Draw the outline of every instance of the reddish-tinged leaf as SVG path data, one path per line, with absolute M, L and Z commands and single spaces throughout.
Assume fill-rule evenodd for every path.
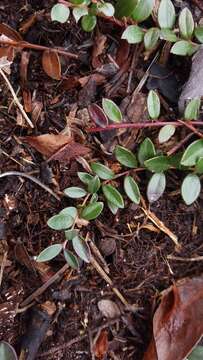
M 72 143 L 66 144 L 61 148 L 54 154 L 48 159 L 48 161 L 55 160 L 57 160 L 63 163 L 69 163 L 71 159 L 72 160 L 75 159 L 80 156 L 84 156 L 88 154 L 90 150 L 90 149 L 85 146 L 75 142 L 70 142 Z
M 108 119 L 102 108 L 100 107 L 96 104 L 92 104 L 88 106 L 88 110 L 90 118 L 95 124 L 101 127 L 105 128 L 108 124 Z
M 33 147 L 38 151 L 44 155 L 48 157 L 52 156 L 54 154 L 61 148 L 66 144 L 71 142 L 72 140 L 70 136 L 59 134 L 58 135 L 52 134 L 43 134 L 45 135 L 35 136 L 29 136 L 21 138 L 22 140 L 23 141 L 27 143 Z
M 61 66 L 59 57 L 57 52 L 54 52 L 49 50 L 45 50 L 43 53 L 42 58 L 42 64 L 43 68 L 47 75 L 51 77 L 52 79 L 59 80 L 61 79 Z
M 15 30 L 6 24 L 2 23 L 0 25 L 0 33 L 6 36 L 12 40 L 15 41 L 21 41 L 23 40 L 20 34 Z
M 186 358 L 203 334 L 203 276 L 191 278 L 192 279 L 187 278 L 180 281 L 163 292 L 162 301 L 154 315 L 153 324 L 153 338 L 149 347 L 144 357 L 144 360 L 182 360 Z
M 99 335 L 99 336 L 96 341 L 93 347 L 93 350 L 95 355 L 98 359 L 103 360 L 105 357 L 107 353 L 108 349 L 108 332 L 106 330 L 102 330 Z

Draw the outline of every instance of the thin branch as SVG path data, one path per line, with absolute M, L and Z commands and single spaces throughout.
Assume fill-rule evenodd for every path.
M 1 178 L 9 176 L 17 176 L 26 178 L 33 182 L 42 188 L 46 191 L 50 193 L 55 199 L 59 201 L 61 200 L 59 196 L 58 196 L 47 186 L 41 182 L 41 181 L 34 177 L 28 174 L 22 172 L 14 171 L 10 171 L 0 174 L 0 178 Z
M 57 271 L 49 280 L 36 290 L 21 303 L 20 304 L 20 308 L 22 308 L 28 305 L 29 304 L 38 297 L 50 286 L 57 280 L 58 280 L 63 273 L 69 268 L 69 265 L 67 264 L 65 264 L 62 268 Z
M 4 40 L 0 40 L 0 44 L 14 47 L 19 48 L 27 48 L 41 51 L 48 50 L 54 52 L 58 51 L 58 54 L 72 58 L 77 59 L 79 58 L 79 55 L 71 53 L 72 52 L 65 51 L 55 47 L 56 48 L 50 48 L 45 46 L 34 44 L 24 41 L 16 41 L 10 40 L 8 41 Z
M 24 110 L 23 106 L 22 105 L 19 101 L 12 86 L 4 72 L 0 67 L 0 73 L 4 79 L 12 95 L 15 102 L 22 114 L 25 119 L 31 128 L 34 128 L 34 126 L 30 119 L 29 118 Z
M 114 129 L 135 128 L 139 129 L 148 128 L 157 128 L 161 127 L 165 125 L 173 125 L 176 127 L 185 126 L 184 122 L 180 122 L 179 120 L 177 121 L 163 121 L 149 122 L 129 123 L 119 123 L 107 125 L 106 127 L 96 127 L 87 129 L 87 132 L 91 133 L 94 132 L 100 132 L 109 131 Z M 191 121 L 186 123 L 193 126 L 203 126 L 203 121 Z
M 196 129 L 195 128 L 190 122 L 181 120 L 178 120 L 181 124 L 189 129 L 195 134 L 201 138 L 203 138 L 203 133 L 200 132 Z

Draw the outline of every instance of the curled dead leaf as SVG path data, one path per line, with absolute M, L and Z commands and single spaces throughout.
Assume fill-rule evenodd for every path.
M 6 24 L 2 23 L 0 25 L 0 33 L 6 36 L 12 40 L 15 41 L 23 41 L 23 40 L 20 34 L 15 30 Z
M 42 64 L 43 68 L 47 75 L 51 77 L 52 79 L 59 80 L 61 79 L 61 66 L 59 57 L 57 52 L 55 52 L 50 50 L 46 50 L 43 52 L 42 59 Z
M 98 307 L 100 311 L 104 317 L 112 319 L 120 316 L 121 312 L 117 304 L 111 300 L 107 299 L 103 299 L 98 302 Z
M 187 278 L 180 281 L 163 292 L 162 300 L 153 318 L 153 338 L 146 353 L 143 360 L 182 360 L 186 358 L 203 334 L 203 276 L 190 278 Z

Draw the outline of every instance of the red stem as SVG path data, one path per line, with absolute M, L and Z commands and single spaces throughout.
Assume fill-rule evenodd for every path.
M 158 121 L 156 122 L 151 122 L 127 123 L 120 123 L 107 125 L 106 127 L 96 127 L 87 129 L 87 132 L 91 132 L 90 133 L 94 132 L 98 132 L 109 131 L 114 129 L 129 128 L 135 128 L 139 129 L 146 128 L 152 128 L 161 127 L 165 125 L 173 125 L 177 127 L 184 126 L 184 123 L 177 121 L 165 122 L 167 121 Z M 187 121 L 188 124 L 195 126 L 203 126 L 203 121 Z

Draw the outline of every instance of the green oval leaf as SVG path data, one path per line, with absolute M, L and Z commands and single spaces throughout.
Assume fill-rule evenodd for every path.
M 100 163 L 98 163 L 94 162 L 90 164 L 91 168 L 99 177 L 100 178 L 104 180 L 109 180 L 114 178 L 114 173 L 111 169 L 104 165 Z
M 65 236 L 66 240 L 67 240 L 71 241 L 74 237 L 78 235 L 78 230 L 74 229 L 70 230 L 65 231 Z
M 62 211 L 61 210 L 59 214 L 62 215 L 60 214 L 64 215 L 67 215 L 73 218 L 74 219 L 76 218 L 77 214 L 77 209 L 74 207 L 66 207 L 68 208 L 64 208 Z
M 79 264 L 77 259 L 75 255 L 71 252 L 67 250 L 65 250 L 63 251 L 64 257 L 65 259 L 69 266 L 70 265 L 73 269 L 77 269 L 79 268 Z
M 151 14 L 154 6 L 155 0 L 139 0 L 138 3 L 135 8 L 131 16 L 133 19 L 134 20 L 139 23 L 147 19 Z
M 118 210 L 118 207 L 110 202 L 107 201 L 108 208 L 109 208 L 113 215 L 117 215 L 116 214 Z
M 202 360 L 203 358 L 203 346 L 196 346 L 194 350 L 192 352 L 188 357 L 188 360 Z
M 200 27 L 196 27 L 195 30 L 195 36 L 201 44 L 202 42 L 203 44 L 203 26 L 198 26 Z
M 145 139 L 141 144 L 138 151 L 138 159 L 141 165 L 143 166 L 145 161 L 151 158 L 155 157 L 156 153 L 156 151 L 153 143 L 150 138 L 145 138 Z
M 163 172 L 169 169 L 170 167 L 170 162 L 167 156 L 161 155 L 162 156 L 157 156 L 151 159 L 145 161 L 144 164 L 146 167 L 148 169 L 153 172 L 154 172 L 158 173 Z
M 165 190 L 166 184 L 166 179 L 165 174 L 161 173 L 156 173 L 154 174 L 153 174 L 148 184 L 147 191 L 147 197 L 150 203 L 157 201 L 163 194 Z
M 83 15 L 81 22 L 82 29 L 87 32 L 91 32 L 95 27 L 97 22 L 97 19 L 95 15 L 88 14 L 84 16 Z
M 84 16 L 88 14 L 88 12 L 87 8 L 83 7 L 74 7 L 72 13 L 74 18 L 77 24 L 79 20 Z
M 176 35 L 172 30 L 168 29 L 161 29 L 160 35 L 160 39 L 162 39 L 166 41 L 172 42 L 176 42 L 178 38 L 177 37 Z
M 160 145 L 161 144 L 167 142 L 174 134 L 176 129 L 175 126 L 171 125 L 166 125 L 160 129 L 158 137 Z
M 122 121 L 122 116 L 121 112 L 119 108 L 113 101 L 106 98 L 103 98 L 102 101 L 102 106 L 105 113 L 108 117 L 108 118 L 114 122 L 118 123 Z
M 87 4 L 89 3 L 85 0 L 70 0 L 70 3 L 78 5 Z
M 97 202 L 99 197 L 97 193 L 93 193 L 95 194 L 92 194 L 90 201 L 90 203 L 92 203 Z
M 126 176 L 124 180 L 124 189 L 126 193 L 130 200 L 136 204 L 139 204 L 140 202 L 140 193 L 139 188 L 135 180 L 130 176 Z
M 121 18 L 125 16 L 126 17 L 130 16 L 134 10 L 137 4 L 137 0 L 124 0 L 126 1 L 121 0 L 117 0 L 115 8 L 116 12 L 116 17 Z
M 182 56 L 186 56 L 186 55 L 190 56 L 195 52 L 198 50 L 199 46 L 198 44 L 195 44 L 185 40 L 181 40 L 177 42 L 172 46 L 170 52 L 176 55 Z
M 144 38 L 144 42 L 145 48 L 146 50 L 150 50 L 155 48 L 159 39 L 160 31 L 158 28 L 151 28 L 145 33 Z
M 198 176 L 194 174 L 188 174 L 183 181 L 181 188 L 181 194 L 183 199 L 187 205 L 191 205 L 198 197 L 200 193 L 201 189 L 201 185 L 200 180 Z
M 159 97 L 155 91 L 151 89 L 148 95 L 147 102 L 147 106 L 149 114 L 152 119 L 155 119 L 159 117 L 160 113 L 160 101 Z
M 76 253 L 84 262 L 89 263 L 90 261 L 90 251 L 88 246 L 86 242 L 78 236 L 77 236 L 73 238 L 72 243 L 74 249 Z
M 0 359 L 3 360 L 18 360 L 17 355 L 13 347 L 8 343 L 4 341 L 1 341 L 0 344 Z
M 188 8 L 184 8 L 181 12 L 179 18 L 179 27 L 181 36 L 186 39 L 190 39 L 192 36 L 194 29 L 194 22 L 193 17 L 191 12 Z
M 49 219 L 47 223 L 49 227 L 55 230 L 62 230 L 67 229 L 72 226 L 74 222 L 74 218 L 72 216 L 65 214 L 58 213 L 60 214 L 56 215 L 55 215 Z
M 69 187 L 64 190 L 64 192 L 68 197 L 73 198 L 80 198 L 84 197 L 87 193 L 85 190 L 79 187 Z
M 82 182 L 87 185 L 89 184 L 89 183 L 93 178 L 94 177 L 90 174 L 85 172 L 78 172 L 77 174 L 79 178 L 81 181 Z
M 203 139 L 199 139 L 190 144 L 185 151 L 182 157 L 181 161 L 181 165 L 186 166 L 194 166 L 201 156 L 202 158 L 203 156 Z
M 98 5 L 98 8 L 99 12 L 103 13 L 105 16 L 110 17 L 114 16 L 115 11 L 114 7 L 111 3 L 105 2 L 106 3 L 102 3 Z
M 121 146 L 117 145 L 115 149 L 115 156 L 118 162 L 119 162 L 123 165 L 130 168 L 134 168 L 137 167 L 137 160 L 135 155 L 129 150 Z
M 135 25 L 129 25 L 124 31 L 121 37 L 122 39 L 127 40 L 128 43 L 130 44 L 134 44 L 142 42 L 142 41 L 144 37 L 144 33 L 142 29 L 139 26 Z
M 61 23 L 65 23 L 68 19 L 70 14 L 70 11 L 68 7 L 62 4 L 57 4 L 53 6 L 51 10 L 51 20 L 53 21 L 57 21 Z
M 203 174 L 203 157 L 200 157 L 195 166 L 195 172 L 198 174 Z
M 56 257 L 61 251 L 63 247 L 62 244 L 55 244 L 46 248 L 37 256 L 36 261 L 39 262 L 45 262 L 50 260 Z
M 100 215 L 102 211 L 104 206 L 103 202 L 94 202 L 90 204 L 89 204 L 82 210 L 81 214 L 81 218 L 84 218 L 86 220 L 91 220 L 95 219 Z
M 184 118 L 187 120 L 197 120 L 199 116 L 199 112 L 201 103 L 200 99 L 196 98 L 197 99 L 192 99 L 187 105 L 184 114 Z
M 161 28 L 162 29 L 166 28 L 168 29 L 172 29 L 175 23 L 175 9 L 173 4 L 171 0 L 161 0 L 161 2 L 158 11 L 158 22 Z
M 116 207 L 120 208 L 124 208 L 124 201 L 122 196 L 118 190 L 114 187 L 111 185 L 104 185 L 102 186 L 102 190 L 103 192 L 105 197 L 108 201 L 109 202 L 115 205 Z
M 99 189 L 101 184 L 99 177 L 97 175 L 89 182 L 88 187 L 88 192 L 94 194 L 92 193 L 96 193 Z

